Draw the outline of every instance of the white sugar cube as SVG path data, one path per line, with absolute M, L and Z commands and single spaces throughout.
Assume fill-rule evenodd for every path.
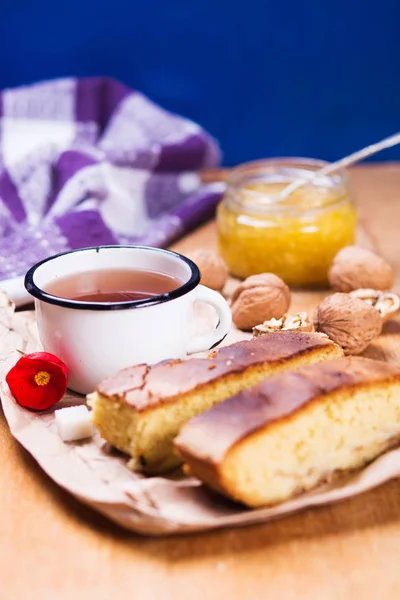
M 91 437 L 93 434 L 93 426 L 87 406 L 82 405 L 59 409 L 55 411 L 55 419 L 59 435 L 63 441 L 75 441 Z

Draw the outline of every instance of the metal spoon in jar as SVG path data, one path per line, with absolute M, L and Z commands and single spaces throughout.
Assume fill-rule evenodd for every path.
M 284 200 L 295 191 L 304 185 L 311 182 L 315 177 L 319 177 L 329 175 L 343 168 L 345 168 L 362 160 L 367 157 L 372 155 L 387 148 L 400 144 L 400 132 L 399 132 L 376 143 L 368 146 L 347 156 L 316 171 L 310 172 L 310 176 L 306 178 L 303 177 L 296 179 L 283 189 L 278 196 L 279 200 Z

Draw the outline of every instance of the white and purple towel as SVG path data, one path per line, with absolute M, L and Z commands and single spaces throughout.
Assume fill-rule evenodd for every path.
M 197 174 L 202 168 L 217 166 L 221 158 L 217 142 L 195 123 L 165 111 L 141 94 L 112 79 L 101 78 L 70 79 L 51 81 L 4 91 L 0 95 L 0 282 L 20 276 L 34 263 L 47 256 L 70 249 L 101 244 L 137 243 L 163 247 L 211 216 L 220 197 L 221 185 L 202 185 Z

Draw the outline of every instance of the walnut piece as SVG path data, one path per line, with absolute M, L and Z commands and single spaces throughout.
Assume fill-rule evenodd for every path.
M 381 257 L 368 250 L 354 246 L 347 246 L 338 252 L 333 261 L 328 274 L 329 282 L 334 290 L 340 292 L 348 292 L 362 288 L 367 288 L 384 291 L 389 290 L 393 287 L 394 279 L 394 273 L 392 267 Z
M 198 249 L 187 255 L 199 268 L 201 276 L 201 284 L 219 292 L 223 290 L 228 278 L 228 268 L 224 261 L 217 253 L 210 250 Z
M 342 347 L 346 354 L 359 354 L 368 346 L 370 342 L 380 334 L 382 329 L 382 318 L 377 310 L 366 302 L 349 294 L 341 293 L 336 293 L 324 299 L 317 308 L 314 315 L 314 326 L 316 331 L 327 334 L 330 339 Z
M 289 330 L 299 332 L 309 332 L 313 330 L 313 326 L 309 320 L 307 313 L 301 312 L 294 315 L 284 315 L 279 319 L 272 319 L 268 320 L 263 323 L 258 325 L 253 328 L 253 337 L 257 337 L 277 331 Z
M 389 292 L 383 292 L 371 289 L 360 289 L 351 292 L 350 295 L 360 299 L 372 306 L 378 311 L 382 318 L 383 322 L 390 320 L 395 313 L 400 309 L 400 299 L 397 294 Z
M 250 330 L 257 325 L 272 318 L 279 319 L 288 311 L 291 300 L 291 294 L 289 289 L 282 279 L 271 273 L 263 273 L 256 275 L 250 276 L 239 285 L 234 292 L 231 299 L 232 317 L 234 323 L 239 329 L 246 330 Z

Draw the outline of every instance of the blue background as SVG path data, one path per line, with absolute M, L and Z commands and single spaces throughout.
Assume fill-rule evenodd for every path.
M 10 87 L 37 80 L 70 75 L 103 75 L 115 77 L 140 90 L 165 107 L 197 121 L 220 140 L 226 165 L 266 156 L 281 155 L 311 156 L 332 160 L 400 130 L 400 0 L 288 0 L 284 1 L 236 0 L 71 0 L 62 3 L 47 0 L 2 0 L 0 7 L 0 87 Z M 375 156 L 378 160 L 400 158 L 399 147 Z

